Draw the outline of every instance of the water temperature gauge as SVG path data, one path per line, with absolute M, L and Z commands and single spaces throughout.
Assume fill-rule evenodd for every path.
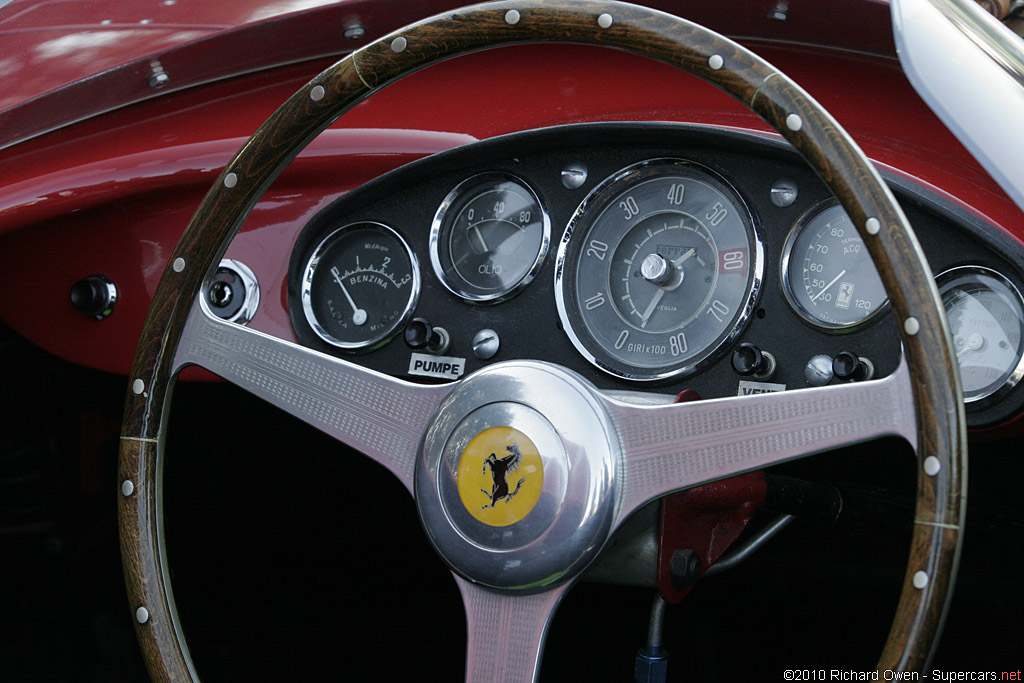
M 1001 396 L 1019 382 L 1024 373 L 1024 347 L 1021 342 L 1024 329 L 1024 304 L 1019 293 L 1012 283 L 996 271 L 978 266 L 964 266 L 945 271 L 936 278 L 949 324 L 961 376 L 965 401 L 969 409 L 982 406 Z
M 302 282 L 301 297 L 304 314 L 313 331 L 325 342 L 348 351 L 364 351 L 376 348 L 389 341 L 411 316 L 417 303 L 420 290 L 420 278 L 417 259 L 408 245 L 396 231 L 381 223 L 361 222 L 342 227 L 328 235 L 315 249 L 305 268 Z

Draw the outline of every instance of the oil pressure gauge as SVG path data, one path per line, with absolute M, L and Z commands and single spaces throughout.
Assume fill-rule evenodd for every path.
M 528 284 L 540 270 L 550 242 L 550 222 L 537 196 L 522 180 L 507 174 L 489 173 L 471 177 L 454 188 L 441 204 L 433 221 L 430 242 L 431 261 L 436 275 L 447 289 L 466 300 L 478 304 L 496 303 L 512 297 Z
M 983 407 L 1000 397 L 1016 385 L 1024 374 L 1024 347 L 1021 342 L 1024 329 L 1024 303 L 1019 292 L 1010 281 L 996 271 L 978 266 L 963 266 L 946 271 L 937 277 L 940 292 L 952 335 L 965 398 L 968 409 Z
M 304 270 L 301 291 L 302 306 L 307 321 L 314 332 L 326 343 L 348 351 L 369 351 L 389 341 L 411 316 L 419 299 L 420 281 L 417 259 L 404 239 L 389 226 L 372 222 L 361 222 L 342 227 L 329 234 L 315 249 Z

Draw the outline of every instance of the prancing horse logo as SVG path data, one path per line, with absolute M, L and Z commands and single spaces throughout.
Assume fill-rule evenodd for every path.
M 544 489 L 544 462 L 535 443 L 527 434 L 509 426 L 497 425 L 481 430 L 464 445 L 456 467 L 456 485 L 460 502 L 472 518 L 490 527 L 507 527 L 521 522 L 536 506 Z
M 490 492 L 480 489 L 489 499 L 489 505 L 484 505 L 481 509 L 493 508 L 499 500 L 505 500 L 506 504 L 518 493 L 527 478 L 521 476 L 514 490 L 510 492 L 507 475 L 517 471 L 522 461 L 522 457 L 518 444 L 514 443 L 505 447 L 510 454 L 499 459 L 493 452 L 485 458 L 483 472 L 490 467 L 493 484 Z

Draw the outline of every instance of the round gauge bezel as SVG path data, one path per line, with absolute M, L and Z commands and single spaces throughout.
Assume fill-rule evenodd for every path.
M 754 312 L 763 282 L 764 268 L 764 251 L 757 220 L 748 203 L 736 188 L 720 174 L 701 163 L 675 157 L 660 157 L 634 163 L 608 176 L 591 190 L 572 215 L 560 242 L 555 265 L 555 283 L 556 305 L 563 329 L 578 352 L 596 368 L 615 377 L 636 382 L 656 382 L 685 377 L 700 371 L 719 358 L 744 330 Z M 679 169 L 682 176 L 702 175 L 728 197 L 741 214 L 740 219 L 749 235 L 750 274 L 739 312 L 733 316 L 726 333 L 680 364 L 666 364 L 663 369 L 648 372 L 613 357 L 601 358 L 584 340 L 584 335 L 599 350 L 603 346 L 587 330 L 576 307 L 576 293 L 568 290 L 574 287 L 576 278 L 575 269 L 582 250 L 583 240 L 575 235 L 589 233 L 594 221 L 601 216 L 613 201 L 631 187 L 652 178 L 670 174 L 672 168 Z M 574 320 L 578 320 L 584 332 L 577 331 Z
M 376 221 L 357 221 L 340 227 L 332 231 L 317 244 L 304 268 L 302 277 L 300 295 L 304 316 L 311 329 L 321 340 L 334 347 L 353 353 L 364 353 L 376 349 L 390 341 L 410 320 L 417 306 L 421 290 L 421 279 L 418 259 L 406 240 L 394 229 L 387 225 Z M 367 340 L 358 342 L 348 342 L 338 339 L 329 333 L 320 323 L 312 307 L 312 287 L 313 277 L 322 258 L 335 242 L 347 233 L 352 232 L 359 229 L 366 229 L 385 232 L 394 238 L 401 247 L 408 260 L 412 279 L 410 293 L 402 312 L 388 328 L 381 333 Z
M 981 275 L 992 278 L 1007 288 L 1013 297 L 1018 308 L 1018 319 L 1024 321 L 1024 299 L 1020 291 L 1012 281 L 1000 272 L 988 267 L 977 265 L 961 265 L 946 270 L 936 275 L 936 284 L 940 294 L 940 298 L 944 296 L 943 287 L 953 284 L 957 278 L 970 275 Z M 1001 400 L 1024 378 L 1024 338 L 1017 351 L 1018 357 L 1016 365 L 1001 384 L 993 387 L 990 391 L 970 397 L 964 396 L 965 408 L 970 411 L 986 408 Z M 945 302 L 943 298 L 944 314 L 946 311 Z
M 551 223 L 549 214 L 537 191 L 523 179 L 513 174 L 495 171 L 477 174 L 463 180 L 451 190 L 441 203 L 433 217 L 429 241 L 429 253 L 434 272 L 441 284 L 450 292 L 470 303 L 478 305 L 490 305 L 509 300 L 518 294 L 533 281 L 542 268 L 550 247 L 551 235 Z M 454 278 L 448 276 L 442 262 L 440 244 L 443 231 L 452 224 L 447 220 L 458 216 L 451 216 L 452 207 L 461 204 L 462 200 L 471 201 L 473 197 L 465 198 L 466 190 L 489 182 L 495 184 L 503 182 L 514 182 L 531 197 L 540 213 L 543 233 L 538 251 L 526 273 L 516 282 L 487 294 L 470 291 Z
M 890 307 L 889 298 L 866 316 L 851 323 L 832 323 L 822 320 L 804 307 L 794 289 L 791 281 L 789 269 L 797 239 L 817 216 L 841 204 L 834 198 L 819 202 L 803 213 L 790 229 L 783 247 L 780 262 L 780 281 L 782 292 L 790 307 L 803 322 L 818 330 L 832 334 L 843 334 L 859 331 L 875 323 Z

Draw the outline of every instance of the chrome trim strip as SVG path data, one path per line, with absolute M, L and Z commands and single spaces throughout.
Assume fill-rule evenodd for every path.
M 910 82 L 930 107 L 1023 211 L 1024 204 L 1024 137 L 1021 133 L 1021 123 L 1024 119 L 1024 42 L 1000 22 L 972 2 L 964 0 L 892 0 L 891 10 L 897 53 Z

